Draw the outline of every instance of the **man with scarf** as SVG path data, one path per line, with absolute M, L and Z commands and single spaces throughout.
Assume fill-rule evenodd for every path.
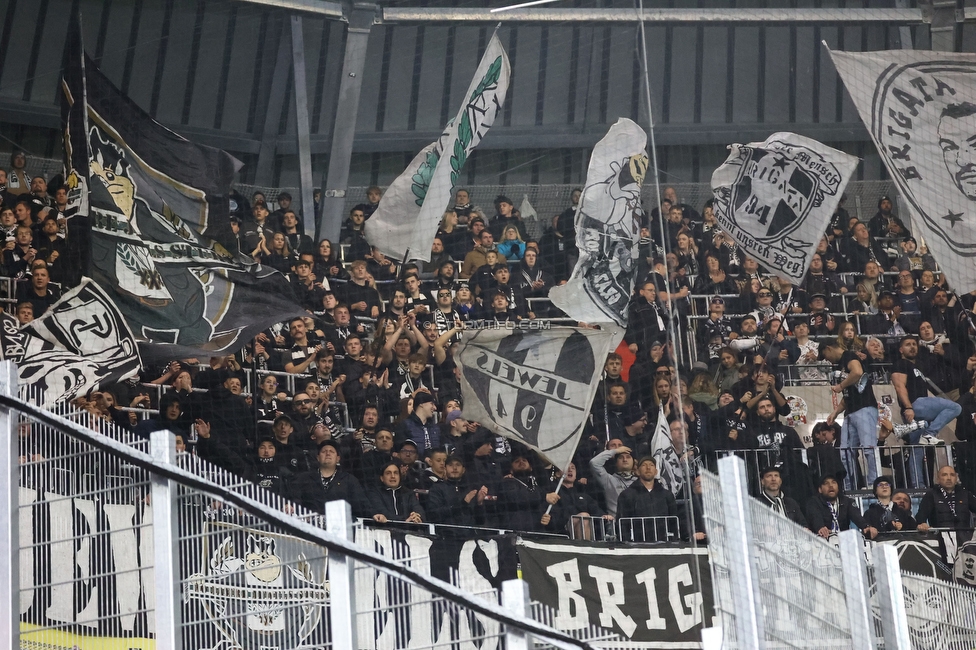
M 816 534 L 827 539 L 849 528 L 852 523 L 860 529 L 862 533 L 872 539 L 877 535 L 878 529 L 870 526 L 851 499 L 841 494 L 837 479 L 832 475 L 824 475 L 820 480 L 818 487 L 818 494 L 811 497 L 807 502 L 806 508 L 807 524 L 809 529 Z
M 891 478 L 887 476 L 880 476 L 874 481 L 873 489 L 877 502 L 870 505 L 864 515 L 866 522 L 880 532 L 909 531 L 916 529 L 916 522 L 910 512 L 898 506 L 892 499 L 893 491 Z
M 940 468 L 938 474 L 938 484 L 930 488 L 922 498 L 917 514 L 918 530 L 925 533 L 931 527 L 941 528 L 962 529 L 971 528 L 971 513 L 976 513 L 976 496 L 958 483 L 958 476 L 953 467 L 947 465 Z
M 397 437 L 400 442 L 409 439 L 416 444 L 418 456 L 423 456 L 428 449 L 440 446 L 440 433 L 436 425 L 432 420 L 433 415 L 437 408 L 433 396 L 425 390 L 421 390 L 413 396 L 413 412 L 405 419 Z
M 428 520 L 433 523 L 440 523 L 458 526 L 474 526 L 484 523 L 484 503 L 488 493 L 488 486 L 479 486 L 465 479 L 465 468 L 463 460 L 460 456 L 453 455 L 448 457 L 445 467 L 446 476 L 444 480 L 439 480 L 431 486 L 427 501 Z
M 807 522 L 798 503 L 790 497 L 785 495 L 781 489 L 783 483 L 779 467 L 775 465 L 769 465 L 762 470 L 761 477 L 761 487 L 759 501 L 801 526 L 805 527 Z

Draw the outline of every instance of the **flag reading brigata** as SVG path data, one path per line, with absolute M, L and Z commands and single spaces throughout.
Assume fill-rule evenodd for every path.
M 258 265 L 239 252 L 229 219 L 230 185 L 240 163 L 221 150 L 194 144 L 157 123 L 112 85 L 83 52 L 79 19 L 74 17 L 66 48 L 66 67 L 61 86 L 66 185 L 70 188 L 72 218 L 88 219 L 91 229 L 91 277 L 112 297 L 146 353 L 170 358 L 182 355 L 219 354 L 236 349 L 271 324 L 302 313 L 287 279 L 272 268 Z
M 761 261 L 770 271 L 797 284 L 804 278 L 815 250 L 841 198 L 848 181 L 858 162 L 857 158 L 795 133 L 774 133 L 762 143 L 731 144 L 729 157 L 712 175 L 711 183 L 715 198 L 714 211 L 717 221 L 745 252 Z
M 457 366 L 460 370 L 465 415 L 498 434 L 520 442 L 539 452 L 560 469 L 565 469 L 573 457 L 601 376 L 602 363 L 621 339 L 623 332 L 615 327 L 600 330 L 567 327 L 546 330 L 486 329 L 467 331 L 456 355 Z
M 408 252 L 411 259 L 429 261 L 431 245 L 446 209 L 451 202 L 460 172 L 470 153 L 488 132 L 506 98 L 511 70 L 507 55 L 495 33 L 491 39 L 464 97 L 464 102 L 455 118 L 449 123 L 437 141 L 424 148 L 389 187 L 365 227 L 368 240 L 382 252 L 397 259 L 404 259 Z
M 961 293 L 976 290 L 976 123 L 976 55 L 910 50 L 858 53 L 830 52 L 834 64 L 899 192 L 911 208 L 913 232 L 924 237 L 930 251 L 955 289 Z
M 641 216 L 641 189 L 649 161 L 645 152 L 646 134 L 637 124 L 627 118 L 620 118 L 594 147 L 588 167 L 586 182 L 576 215 L 576 240 L 580 255 L 571 277 L 567 283 L 550 289 L 549 297 L 553 303 L 573 319 L 593 323 L 613 322 L 626 327 L 629 300 L 633 290 L 637 269 Z
M 17 362 L 20 385 L 29 385 L 42 392 L 35 397 L 46 407 L 83 395 L 104 385 L 112 384 L 137 374 L 141 366 L 136 340 L 112 300 L 94 283 L 85 277 L 79 286 L 69 291 L 40 317 L 23 327 L 8 313 L 0 313 L 0 358 Z

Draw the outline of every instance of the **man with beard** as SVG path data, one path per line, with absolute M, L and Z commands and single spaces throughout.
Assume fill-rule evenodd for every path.
M 916 529 L 916 522 L 910 511 L 906 511 L 892 501 L 892 482 L 890 477 L 880 476 L 874 481 L 873 489 L 877 502 L 870 505 L 864 516 L 866 522 L 880 532 L 909 531 Z
M 922 498 L 917 514 L 918 530 L 922 532 L 928 531 L 930 527 L 958 529 L 971 528 L 971 514 L 976 514 L 976 497 L 967 489 L 959 484 L 956 471 L 950 466 L 946 465 L 939 469 L 936 486 L 931 487 Z
M 411 439 L 416 445 L 418 455 L 422 455 L 430 448 L 440 446 L 440 432 L 432 420 L 433 415 L 437 409 L 433 396 L 425 390 L 421 390 L 413 397 L 414 410 L 405 420 L 398 435 L 402 440 Z
M 459 526 L 470 526 L 483 525 L 485 516 L 484 509 L 485 500 L 488 495 L 488 489 L 485 485 L 479 487 L 465 480 L 465 467 L 462 457 L 452 455 L 446 459 L 445 478 L 431 486 L 427 501 L 428 520 L 432 523 L 449 524 Z
M 347 501 L 350 505 L 353 517 L 370 517 L 369 509 L 362 486 L 356 478 L 339 468 L 340 456 L 338 445 L 334 440 L 324 440 L 319 446 L 317 457 L 319 468 L 298 476 L 292 484 L 292 499 L 314 512 L 323 512 L 327 502 L 339 500 Z
M 779 464 L 789 493 L 802 500 L 809 492 L 809 476 L 807 467 L 799 456 L 799 450 L 804 448 L 797 431 L 780 423 L 775 403 L 771 397 L 763 396 L 756 404 L 756 420 L 751 427 L 759 450 L 761 463 Z
M 636 448 L 647 422 L 646 416 L 635 403 L 630 403 L 627 398 L 626 387 L 622 381 L 609 386 L 606 408 L 595 412 L 592 433 L 601 440 L 619 439 L 632 448 Z
M 892 213 L 893 205 L 891 199 L 887 196 L 882 196 L 878 202 L 878 211 L 871 219 L 868 224 L 868 228 L 871 236 L 877 238 L 887 238 L 893 236 L 893 232 L 907 232 L 907 230 L 899 218 Z M 897 225 L 892 229 L 892 221 Z
M 637 480 L 633 482 L 621 493 L 617 503 L 616 519 L 621 524 L 621 538 L 627 541 L 667 541 L 669 538 L 668 521 L 659 519 L 650 524 L 643 521 L 623 522 L 627 519 L 677 517 L 677 505 L 673 494 L 656 480 L 658 473 L 657 463 L 653 457 L 648 456 L 641 459 L 637 469 Z
M 559 532 L 570 531 L 572 539 L 603 539 L 605 530 L 613 520 L 612 516 L 604 513 L 602 509 L 586 490 L 584 486 L 576 486 L 577 474 L 575 463 L 571 462 L 562 476 L 562 485 L 559 494 L 560 498 L 553 510 L 553 528 Z M 597 526 L 598 530 L 594 531 L 592 522 L 590 518 L 603 518 L 605 524 L 601 527 Z
M 768 465 L 761 473 L 761 487 L 759 501 L 802 527 L 806 527 L 807 521 L 798 503 L 793 499 L 782 492 L 782 478 L 779 467 L 775 465 Z
M 561 499 L 556 492 L 546 492 L 545 488 L 539 485 L 533 473 L 533 453 L 524 449 L 514 449 L 511 458 L 511 468 L 509 474 L 503 478 L 496 505 L 496 525 L 524 532 L 543 532 L 550 526 L 552 515 L 545 512 L 547 504 L 554 505 Z
M 311 449 L 312 444 L 309 435 L 313 427 L 324 420 L 315 412 L 315 404 L 308 394 L 303 392 L 295 395 L 292 401 L 292 413 L 290 419 L 296 431 L 296 440 L 303 449 Z
M 852 227 L 852 237 L 846 240 L 842 248 L 845 258 L 847 271 L 856 272 L 864 268 L 868 261 L 875 260 L 883 270 L 892 267 L 889 257 L 878 242 L 872 238 L 866 225 L 859 222 Z
M 931 294 L 931 303 L 927 305 L 923 302 L 923 318 L 932 324 L 935 333 L 944 334 L 953 342 L 966 341 L 967 325 L 962 307 L 954 296 L 950 299 L 949 293 L 944 288 L 936 288 Z
M 594 456 L 590 461 L 590 470 L 604 492 L 605 501 L 609 514 L 614 515 L 617 511 L 618 496 L 638 478 L 634 473 L 634 461 L 631 448 L 625 446 L 618 440 L 612 440 L 608 445 L 608 449 Z M 605 465 L 611 458 L 615 458 L 615 472 L 611 474 L 606 470 Z
M 818 494 L 808 500 L 806 506 L 807 525 L 810 530 L 822 538 L 827 539 L 849 529 L 852 523 L 860 529 L 862 533 L 872 539 L 878 534 L 877 529 L 869 525 L 851 499 L 840 494 L 840 489 L 835 477 L 828 475 L 821 478 L 818 487 Z
M 845 413 L 842 427 L 841 444 L 843 451 L 843 460 L 847 473 L 848 488 L 855 489 L 858 449 L 863 450 L 868 467 L 866 482 L 872 485 L 878 474 L 874 450 L 877 445 L 877 430 L 879 415 L 872 377 L 872 365 L 868 354 L 862 359 L 852 350 L 844 350 L 833 341 L 822 347 L 822 357 L 832 363 L 844 379 L 830 387 L 832 392 L 843 396 L 826 421 L 831 426 L 841 412 Z

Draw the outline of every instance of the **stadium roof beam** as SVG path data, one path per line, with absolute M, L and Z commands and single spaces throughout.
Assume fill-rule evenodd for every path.
M 922 24 L 927 22 L 920 10 L 911 8 L 856 9 L 818 8 L 775 9 L 709 9 L 643 9 L 643 21 L 653 23 L 682 24 L 780 24 L 785 25 L 839 23 L 850 25 L 877 23 L 900 24 Z M 486 23 L 509 22 L 606 22 L 632 23 L 640 21 L 638 10 L 613 8 L 601 9 L 547 7 L 515 9 L 492 13 L 488 8 L 414 7 L 383 7 L 382 22 L 463 22 Z
M 327 0 L 239 0 L 246 3 L 259 5 L 296 12 L 311 14 L 337 19 L 344 18 L 343 4 L 336 2 L 331 2 Z

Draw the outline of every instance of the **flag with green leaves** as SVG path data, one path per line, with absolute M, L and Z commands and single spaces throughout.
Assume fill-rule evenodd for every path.
M 464 102 L 455 118 L 449 123 L 437 141 L 421 150 L 404 171 L 388 188 L 376 210 L 365 226 L 367 240 L 385 254 L 400 260 L 406 258 L 429 261 L 431 245 L 445 211 L 452 202 L 454 189 L 457 185 L 461 171 L 470 153 L 484 138 L 505 101 L 511 70 L 506 53 L 495 33 L 491 39 L 465 95 Z

